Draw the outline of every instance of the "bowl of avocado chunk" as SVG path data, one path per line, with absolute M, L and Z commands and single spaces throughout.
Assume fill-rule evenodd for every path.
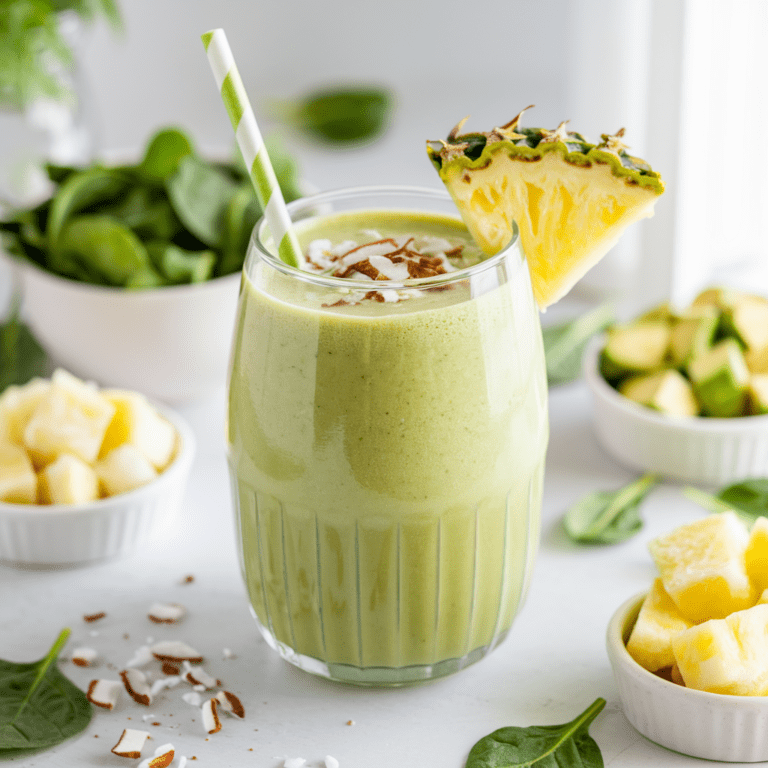
M 674 479 L 715 484 L 768 473 L 768 298 L 723 287 L 713 287 L 700 292 L 690 305 L 679 311 L 666 304 L 655 307 L 631 321 L 614 325 L 602 336 L 593 340 L 584 357 L 585 378 L 593 397 L 596 433 L 604 449 L 631 468 L 655 472 Z

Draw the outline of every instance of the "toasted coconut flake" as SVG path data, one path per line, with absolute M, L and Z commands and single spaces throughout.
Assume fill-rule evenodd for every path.
M 155 751 L 154 756 L 143 761 L 136 768 L 165 768 L 173 762 L 175 751 L 174 746 L 169 743 L 158 747 Z
M 97 679 L 90 682 L 86 695 L 88 701 L 95 705 L 109 710 L 113 709 L 117 702 L 122 686 L 119 681 L 105 680 L 101 680 Z
M 203 686 L 203 689 L 211 689 L 217 686 L 217 680 L 205 671 L 202 667 L 198 666 L 193 667 L 188 661 L 184 661 L 184 671 L 185 669 L 184 679 L 194 686 Z
M 177 676 L 181 673 L 178 665 L 174 663 L 165 661 L 163 662 L 161 667 L 163 674 L 171 676 Z
M 94 648 L 82 647 L 73 650 L 71 658 L 72 662 L 77 666 L 86 667 L 94 666 L 98 658 L 98 653 Z
M 199 692 L 194 691 L 190 691 L 182 695 L 182 700 L 189 704 L 193 706 L 198 707 L 202 705 L 202 698 Z
M 180 663 L 184 661 L 188 661 L 192 663 L 203 663 L 203 657 L 199 652 L 187 644 L 181 641 L 161 641 L 151 646 L 150 650 L 154 657 L 161 661 L 167 661 Z
M 144 673 L 138 669 L 130 668 L 120 672 L 119 674 L 128 693 L 135 702 L 147 706 L 151 703 L 152 699 L 150 686 Z
M 228 691 L 222 690 L 217 693 L 216 697 L 223 709 L 227 712 L 241 719 L 245 717 L 244 707 L 238 697 L 234 694 Z
M 170 603 L 156 603 L 152 604 L 149 610 L 148 617 L 152 622 L 159 623 L 176 623 L 182 620 L 186 614 L 186 608 L 180 604 Z
M 116 755 L 129 758 L 139 758 L 145 742 L 150 735 L 148 731 L 132 729 L 124 729 L 122 734 L 117 744 L 110 750 Z
M 83 616 L 83 620 L 88 623 L 94 622 L 106 617 L 106 613 L 104 611 L 92 614 L 87 614 Z
M 133 668 L 142 667 L 155 659 L 148 645 L 141 645 L 136 651 L 131 659 L 124 665 L 128 668 Z
M 221 730 L 222 726 L 218 714 L 218 700 L 215 698 L 210 698 L 203 703 L 202 708 L 202 718 L 203 726 L 207 733 L 212 734 Z

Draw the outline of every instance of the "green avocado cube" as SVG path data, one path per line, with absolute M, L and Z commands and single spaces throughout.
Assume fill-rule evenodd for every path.
M 750 379 L 749 389 L 748 389 L 750 408 L 750 414 L 757 415 L 768 414 L 768 373 L 753 374 Z
M 608 330 L 608 337 L 601 355 L 601 372 L 608 381 L 617 382 L 629 375 L 650 371 L 660 368 L 665 361 L 669 346 L 671 331 L 670 324 L 663 320 L 639 320 L 631 323 L 614 326 Z
M 703 411 L 706 416 L 725 418 L 743 415 L 747 412 L 747 396 L 750 376 L 741 347 L 735 339 L 727 338 L 717 343 L 707 351 L 692 360 L 688 366 L 688 373 Z
M 680 369 L 685 368 L 691 359 L 700 355 L 712 346 L 720 321 L 721 313 L 712 305 L 705 305 L 683 315 L 678 318 L 672 327 L 670 338 L 670 357 L 673 364 Z
M 618 390 L 628 398 L 640 404 L 671 416 L 697 416 L 700 412 L 700 407 L 689 381 L 675 368 L 662 371 L 632 377 L 622 382 Z

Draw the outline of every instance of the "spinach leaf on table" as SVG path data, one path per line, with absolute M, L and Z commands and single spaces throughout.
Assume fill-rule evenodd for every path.
M 751 526 L 759 516 L 768 517 L 768 478 L 752 478 L 735 483 L 720 489 L 714 496 L 694 487 L 687 487 L 683 489 L 684 495 L 712 512 L 734 511 L 743 521 L 747 526 Z
M 12 306 L 10 318 L 4 323 L 0 325 L 0 394 L 10 385 L 21 385 L 26 383 L 35 376 L 47 376 L 50 363 L 47 355 L 30 330 L 21 320 L 19 316 L 19 301 L 17 297 Z
M 37 662 L 23 663 L 0 660 L 0 756 L 11 751 L 49 748 L 79 733 L 87 727 L 92 715 L 92 708 L 84 693 L 63 675 L 56 666 L 56 660 L 69 635 L 69 629 L 64 629 L 46 656 Z
M 570 538 L 576 542 L 590 544 L 612 544 L 624 541 L 635 535 L 643 527 L 639 512 L 640 504 L 653 487 L 660 481 L 657 476 L 646 474 L 618 491 L 599 491 L 588 494 L 571 507 L 566 513 L 563 519 L 563 527 Z
M 474 744 L 464 768 L 603 768 L 604 763 L 599 747 L 588 732 L 589 727 L 606 704 L 605 699 L 599 698 L 574 720 L 561 725 L 500 728 Z
M 569 383 L 578 379 L 581 373 L 582 358 L 587 344 L 592 337 L 610 325 L 615 319 L 613 305 L 603 304 L 573 320 L 543 328 L 542 333 L 544 344 L 548 384 L 552 386 Z

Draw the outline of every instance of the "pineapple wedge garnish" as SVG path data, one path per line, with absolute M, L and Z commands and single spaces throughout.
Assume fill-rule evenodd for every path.
M 671 667 L 676 663 L 672 648 L 672 639 L 682 631 L 692 626 L 691 622 L 681 615 L 674 602 L 665 591 L 661 579 L 657 577 L 643 603 L 627 644 L 627 649 L 630 654 L 641 666 L 652 672 Z
M 745 558 L 749 537 L 746 528 L 733 511 L 713 514 L 689 524 L 681 526 L 665 536 L 656 538 L 649 543 L 649 550 L 655 562 L 665 589 L 683 616 L 694 623 L 724 618 L 733 612 L 743 610 L 754 605 L 758 596 L 757 590 L 748 577 Z
M 664 187 L 662 180 L 644 161 L 629 155 L 623 142 L 623 128 L 615 135 L 603 135 L 600 145 L 590 144 L 580 134 L 567 131 L 563 122 L 556 130 L 520 127 L 519 122 L 524 110 L 508 123 L 489 132 L 459 134 L 464 121 L 458 124 L 444 141 L 427 143 L 428 154 L 439 173 L 475 241 L 488 255 L 497 253 L 510 241 L 516 221 L 538 304 L 542 310 L 566 294 L 580 278 L 606 254 L 629 224 L 653 214 L 653 208 Z
M 751 696 L 763 696 L 768 694 L 768 604 L 759 604 L 751 608 L 733 613 L 723 619 L 707 621 L 679 633 L 672 641 L 675 658 L 686 687 L 714 693 Z

